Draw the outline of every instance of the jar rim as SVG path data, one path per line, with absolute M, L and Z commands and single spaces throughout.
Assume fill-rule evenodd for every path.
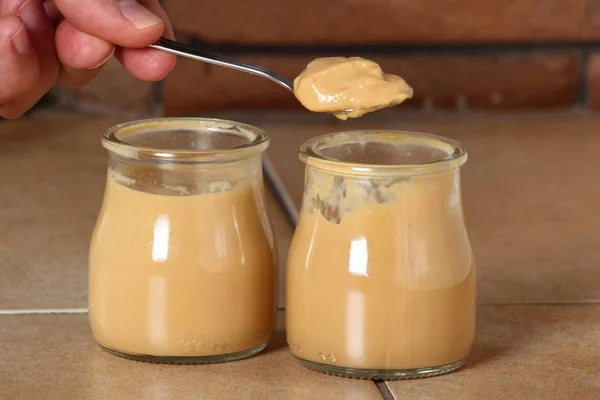
M 466 162 L 468 157 L 466 149 L 458 142 L 451 139 L 436 135 L 412 131 L 394 130 L 357 130 L 332 133 L 314 137 L 304 142 L 300 147 L 299 158 L 307 165 L 326 171 L 348 175 L 379 176 L 409 176 L 433 174 L 460 167 Z M 325 155 L 322 151 L 338 146 L 354 144 L 376 143 L 387 144 L 418 144 L 443 152 L 446 156 L 442 158 L 416 163 L 392 163 L 382 164 L 350 161 Z
M 260 128 L 246 124 L 222 119 L 208 118 L 176 117 L 178 118 L 156 118 L 136 120 L 119 124 L 111 127 L 102 135 L 102 144 L 108 151 L 127 158 L 176 163 L 222 163 L 233 162 L 259 155 L 269 147 L 269 139 L 266 133 Z M 188 148 L 162 148 L 158 146 L 139 145 L 128 142 L 125 138 L 153 132 L 174 132 L 178 130 L 192 131 L 215 134 L 224 133 L 231 134 L 247 139 L 246 143 L 226 148 L 204 149 L 200 150 Z

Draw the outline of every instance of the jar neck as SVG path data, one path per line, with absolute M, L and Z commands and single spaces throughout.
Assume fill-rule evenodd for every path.
M 133 158 L 150 161 L 173 163 L 227 163 L 254 157 L 264 152 L 269 147 L 269 139 L 263 131 L 256 127 L 232 121 L 198 118 L 159 118 L 131 122 L 115 126 L 105 132 L 102 141 L 103 146 L 110 152 L 128 158 Z
M 380 186 L 391 187 L 398 184 L 406 184 L 412 182 L 420 182 L 424 183 L 429 182 L 433 183 L 441 180 L 445 180 L 449 179 L 453 180 L 458 179 L 460 182 L 460 169 L 458 165 L 453 168 L 447 168 L 437 171 L 433 171 L 427 174 L 400 174 L 394 175 L 386 173 L 380 174 L 372 173 L 354 174 L 349 171 L 340 172 L 338 169 L 325 169 L 318 165 L 311 164 L 307 163 L 305 167 L 305 191 L 313 186 L 323 187 L 326 182 L 333 186 L 342 182 L 355 182 L 363 184 L 369 183 L 374 186 Z
M 460 192 L 460 170 L 456 168 L 428 175 L 402 176 L 371 175 L 367 176 L 346 175 L 307 166 L 306 171 L 303 204 L 303 212 L 313 212 L 317 210 L 327 219 L 332 222 L 339 221 L 346 214 L 354 210 L 366 207 L 377 207 L 382 206 L 396 207 L 400 204 L 410 204 L 419 203 L 423 208 L 430 207 L 438 211 L 443 209 L 453 213 L 462 213 L 462 202 Z
M 226 163 L 178 163 L 126 157 L 109 151 L 109 178 L 120 184 L 136 190 L 154 194 L 175 196 L 204 194 L 227 190 L 241 184 L 251 184 L 262 179 L 262 164 L 260 155 Z
M 466 162 L 467 158 L 466 150 L 458 143 L 449 139 L 433 135 L 414 132 L 392 131 L 351 131 L 331 134 L 313 138 L 302 144 L 300 150 L 300 159 L 309 166 L 341 175 L 352 175 L 370 178 L 377 176 L 394 178 L 433 174 L 458 168 Z

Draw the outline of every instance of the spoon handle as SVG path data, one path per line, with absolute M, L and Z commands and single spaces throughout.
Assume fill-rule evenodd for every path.
M 292 92 L 294 92 L 292 81 L 266 68 L 255 65 L 223 56 L 215 52 L 197 49 L 182 44 L 165 38 L 160 38 L 157 42 L 149 47 L 179 56 L 185 57 L 196 60 L 220 66 L 225 67 L 255 75 L 268 79 L 278 84 Z

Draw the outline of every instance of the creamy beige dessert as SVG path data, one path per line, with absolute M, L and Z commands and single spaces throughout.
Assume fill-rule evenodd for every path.
M 414 90 L 399 76 L 384 73 L 379 65 L 372 61 L 357 57 L 331 57 L 317 59 L 308 64 L 306 68 L 294 81 L 294 92 L 301 104 L 310 111 L 330 113 L 343 120 L 360 117 L 367 113 L 397 105 L 412 97 Z
M 262 202 L 262 181 L 258 179 L 209 186 L 203 194 L 181 195 L 163 195 L 146 193 L 124 186 L 128 179 L 114 174 L 109 174 L 102 210 L 93 236 L 90 253 L 89 286 L 89 308 L 91 328 L 98 343 L 106 348 L 131 355 L 198 357 L 235 353 L 257 348 L 267 343 L 275 323 L 277 274 L 273 251 L 273 239 Z
M 343 368 L 378 370 L 409 370 L 447 365 L 463 361 L 469 354 L 475 334 L 475 266 L 463 218 L 458 169 L 415 177 L 372 177 L 343 175 L 349 168 L 335 162 L 308 158 L 307 175 L 301 213 L 289 253 L 287 265 L 287 339 L 295 357 L 313 362 Z M 430 158 L 435 153 L 414 149 L 403 152 L 407 158 L 404 162 L 420 164 L 419 157 Z M 403 163 L 391 157 L 379 157 L 383 164 Z M 339 153 L 349 157 L 342 147 Z

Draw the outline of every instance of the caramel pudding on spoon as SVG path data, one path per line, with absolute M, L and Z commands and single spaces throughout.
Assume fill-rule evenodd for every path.
M 400 76 L 384 73 L 379 65 L 373 61 L 357 57 L 330 57 L 316 59 L 309 63 L 306 68 L 294 81 L 294 93 L 303 106 L 310 111 L 331 113 L 341 120 L 361 117 L 367 113 L 397 105 L 412 97 L 414 91 Z

